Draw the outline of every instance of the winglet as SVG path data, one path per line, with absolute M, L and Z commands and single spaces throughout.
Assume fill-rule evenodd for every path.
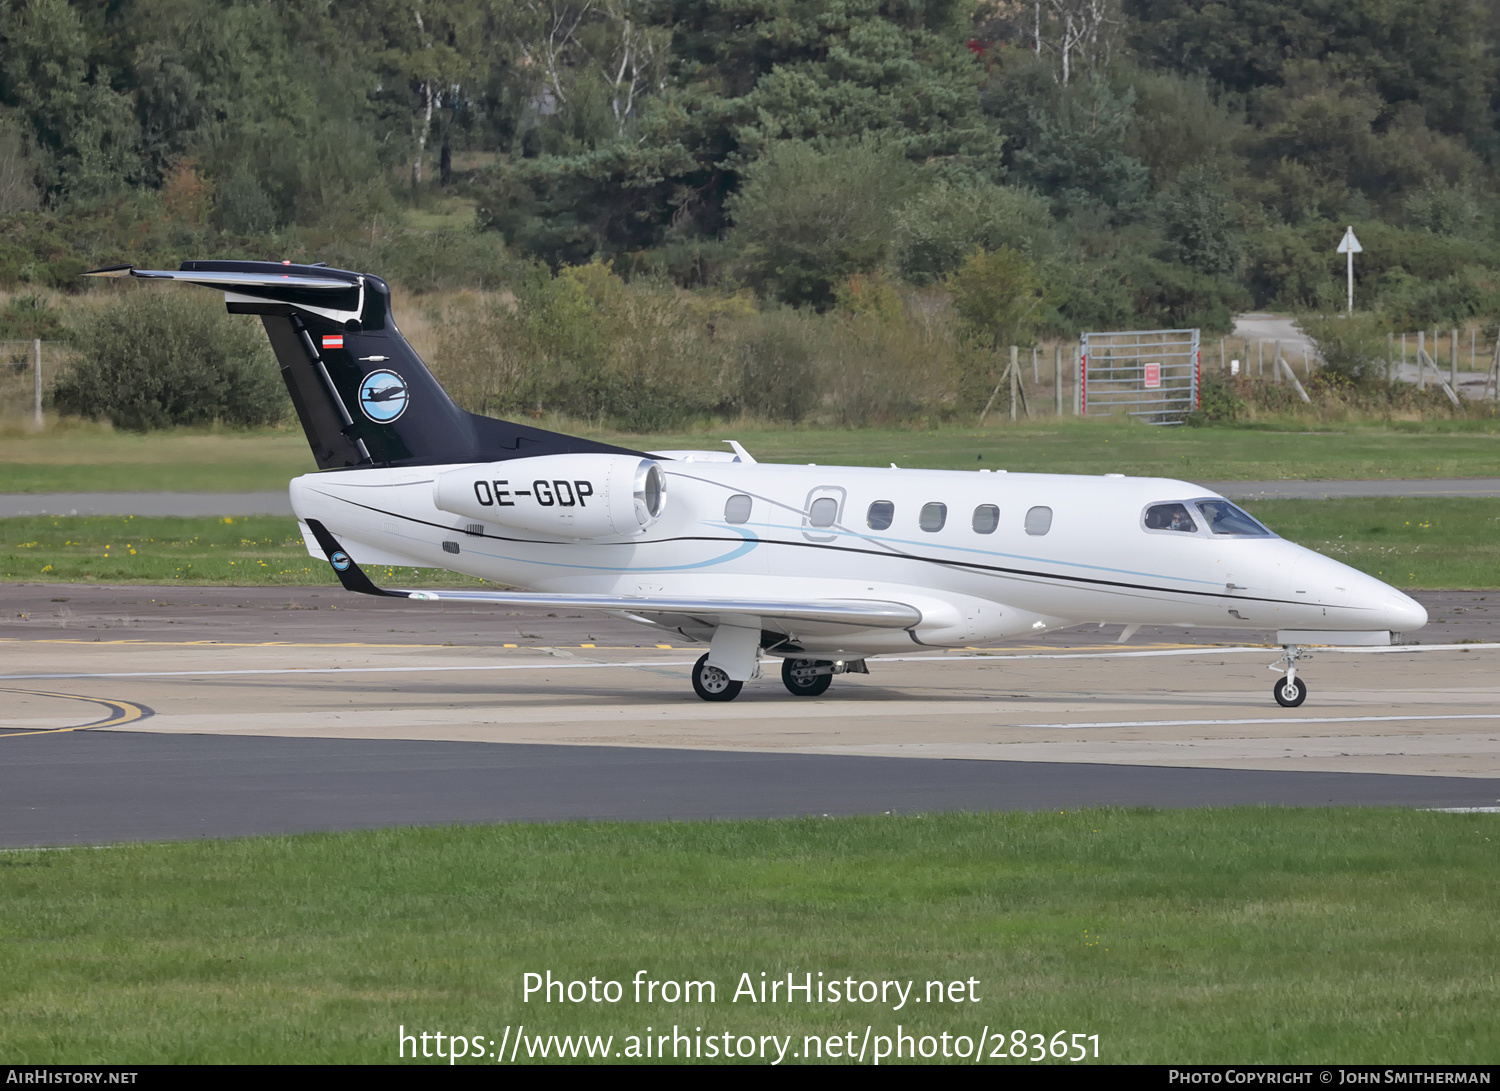
M 737 457 L 736 461 L 748 464 L 756 464 L 757 460 L 744 448 L 740 442 L 736 440 L 729 439 L 721 441 L 729 445 L 735 453 Z
M 380 597 L 411 597 L 405 593 L 386 590 L 375 585 L 346 552 L 337 540 L 320 521 L 306 518 L 305 523 L 310 528 L 345 590 Z
M 115 277 L 126 277 L 132 275 L 134 267 L 129 264 L 102 267 L 82 273 L 83 276 Z

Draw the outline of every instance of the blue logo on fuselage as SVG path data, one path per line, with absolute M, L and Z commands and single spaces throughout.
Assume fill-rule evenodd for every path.
M 396 373 L 386 368 L 367 374 L 360 384 L 359 402 L 363 413 L 374 422 L 385 424 L 393 422 L 401 416 L 408 404 L 408 387 L 404 380 Z

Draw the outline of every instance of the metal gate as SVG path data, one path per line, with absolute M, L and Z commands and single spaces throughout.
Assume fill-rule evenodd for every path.
M 1153 424 L 1178 424 L 1199 406 L 1200 354 L 1200 333 L 1199 329 L 1083 333 L 1080 348 L 1080 410 L 1082 415 L 1098 417 L 1123 412 Z

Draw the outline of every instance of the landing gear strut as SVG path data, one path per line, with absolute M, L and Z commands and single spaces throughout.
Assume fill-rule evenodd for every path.
M 700 698 L 706 701 L 721 702 L 730 701 L 736 698 L 742 689 L 744 683 L 730 679 L 727 673 L 719 667 L 707 665 L 709 656 L 706 652 L 696 663 L 692 672 L 692 682 L 694 690 Z
M 1279 706 L 1291 708 L 1300 706 L 1305 700 L 1308 690 L 1306 683 L 1297 677 L 1297 662 L 1312 659 L 1311 654 L 1303 651 L 1297 645 L 1283 645 L 1283 657 L 1267 669 L 1283 672 L 1284 676 L 1273 685 L 1273 695 Z

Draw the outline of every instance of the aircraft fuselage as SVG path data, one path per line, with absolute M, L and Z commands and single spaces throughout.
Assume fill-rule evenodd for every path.
M 1198 626 L 1241 630 L 1404 631 L 1425 625 L 1426 611 L 1412 599 L 1372 577 L 1273 535 L 1215 534 L 1195 502 L 1220 499 L 1198 486 L 1173 479 L 809 466 L 737 462 L 708 455 L 659 461 L 667 479 L 661 517 L 642 533 L 579 539 L 517 530 L 504 523 L 505 509 L 482 522 L 434 506 L 434 481 L 454 466 L 347 470 L 307 475 L 292 481 L 291 495 L 299 520 L 320 519 L 360 564 L 440 567 L 526 590 L 641 597 L 642 609 L 629 614 L 701 640 L 712 637 L 712 623 L 651 609 L 651 599 L 671 596 L 885 600 L 910 604 L 922 613 L 920 622 L 905 629 L 873 629 L 834 623 L 765 624 L 789 637 L 788 649 L 847 656 L 1005 640 L 1088 622 Z M 1191 530 L 1148 526 L 1147 512 L 1176 503 L 1190 513 Z M 557 504 L 563 489 L 545 479 L 528 481 L 525 459 L 507 464 L 518 490 L 547 492 Z

